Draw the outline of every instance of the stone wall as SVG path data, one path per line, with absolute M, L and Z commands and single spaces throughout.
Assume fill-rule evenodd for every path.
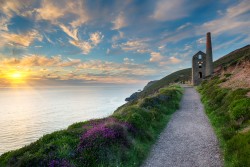
M 198 52 L 193 56 L 192 63 L 192 82 L 194 86 L 199 85 L 202 81 L 204 77 L 205 79 L 206 73 L 206 54 L 204 52 L 200 51 Z

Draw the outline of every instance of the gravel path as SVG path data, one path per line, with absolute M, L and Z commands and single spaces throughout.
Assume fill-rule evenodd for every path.
M 217 139 L 209 122 L 207 117 L 204 112 L 203 106 L 200 101 L 200 97 L 194 88 L 190 87 L 185 87 L 185 91 L 181 102 L 181 106 L 179 110 L 175 112 L 173 116 L 165 129 L 161 134 L 157 142 L 154 146 L 148 158 L 142 166 L 143 167 L 221 167 L 222 165 L 220 153 Z

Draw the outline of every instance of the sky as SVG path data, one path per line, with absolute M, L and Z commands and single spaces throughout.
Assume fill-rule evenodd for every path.
M 212 32 L 213 55 L 215 60 L 234 50 L 249 44 L 250 40 L 250 0 L 244 0 L 171 0 L 0 0 L 0 86 L 23 85 L 73 85 L 96 84 L 145 84 L 149 81 L 159 79 L 177 70 L 191 67 L 191 57 L 200 50 L 205 52 L 206 32 Z

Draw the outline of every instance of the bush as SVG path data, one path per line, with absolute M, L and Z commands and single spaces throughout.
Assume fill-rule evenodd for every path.
M 236 100 L 231 104 L 229 108 L 230 108 L 230 115 L 233 119 L 237 120 L 241 118 L 244 120 L 248 120 L 250 117 L 250 99 L 248 98 L 244 98 L 242 99 Z

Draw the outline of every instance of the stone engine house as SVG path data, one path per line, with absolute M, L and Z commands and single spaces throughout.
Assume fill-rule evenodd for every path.
M 204 52 L 200 51 L 195 54 L 192 59 L 192 82 L 194 86 L 199 85 L 205 77 L 210 76 L 213 72 L 213 63 L 212 48 L 211 37 L 211 33 L 209 32 L 207 33 L 206 46 L 206 55 Z

